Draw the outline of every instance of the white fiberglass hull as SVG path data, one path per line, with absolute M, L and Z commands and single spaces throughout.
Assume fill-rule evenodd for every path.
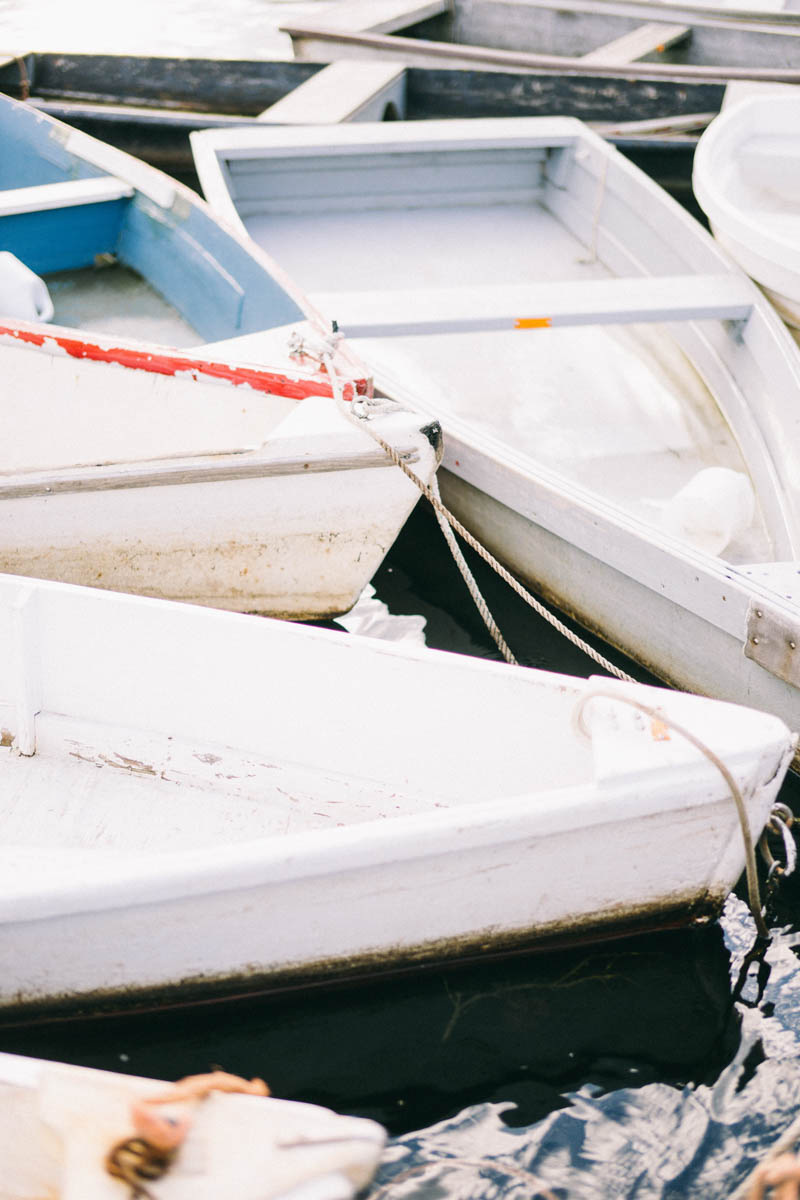
M 95 337 L 80 343 L 81 353 L 63 354 L 62 342 L 74 347 L 75 339 L 52 327 L 45 340 L 30 326 L 17 325 L 0 340 L 0 359 L 10 390 L 23 390 L 29 401 L 8 414 L 6 441 L 0 455 L 0 571 L 218 607 L 300 619 L 325 617 L 349 610 L 376 570 L 419 497 L 419 491 L 368 433 L 373 428 L 397 450 L 426 483 L 437 466 L 439 447 L 435 429 L 419 416 L 392 405 L 364 420 L 347 415 L 362 401 L 336 400 L 325 376 L 229 364 L 213 346 L 200 358 Z M 108 420 L 109 388 L 114 385 L 113 420 Z
M 7 666 L 0 691 L 0 764 L 5 800 L 0 825 L 0 951 L 4 965 L 0 1006 L 132 1004 L 146 995 L 263 986 L 518 945 L 544 945 L 684 922 L 716 913 L 742 870 L 745 851 L 733 801 L 720 771 L 691 745 L 614 697 L 631 696 L 688 727 L 724 760 L 743 792 L 753 836 L 763 829 L 792 752 L 793 738 L 776 718 L 660 689 L 581 680 L 210 610 L 6 577 L 0 579 L 0 643 Z M 612 698 L 590 698 L 600 685 Z

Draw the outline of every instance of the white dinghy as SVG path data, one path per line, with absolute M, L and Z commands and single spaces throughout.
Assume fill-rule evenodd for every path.
M 783 91 L 750 94 L 731 104 L 712 122 L 699 141 L 694 160 L 693 187 L 698 201 L 708 216 L 715 237 L 748 274 L 758 282 L 787 322 L 800 330 L 800 94 L 788 88 Z
M 244 1081 L 220 1072 L 187 1078 L 177 1084 L 0 1053 L 0 1200 L 120 1200 L 125 1194 L 167 1200 L 218 1200 L 277 1200 L 313 1196 L 315 1200 L 348 1200 L 368 1185 L 378 1166 L 385 1141 L 385 1131 L 372 1120 L 342 1116 L 319 1106 L 274 1099 L 260 1080 Z
M 0 413 L 4 434 L 0 460 L 0 570 L 300 619 L 348 611 L 382 560 L 419 495 L 366 431 L 374 427 L 429 480 L 436 466 L 436 435 L 418 414 L 371 404 L 368 374 L 341 343 L 323 347 L 345 379 L 344 413 L 335 399 L 324 362 L 303 354 L 304 347 L 325 342 L 325 330 L 302 294 L 262 252 L 218 220 L 196 195 L 149 166 L 6 97 L 0 97 L 0 125 L 5 151 L 0 170 L 0 364 L 4 385 Z M 256 367 L 242 365 L 242 340 L 255 331 L 262 335 Z
M 388 395 L 419 400 L 443 422 L 446 446 L 440 482 L 444 501 L 460 520 L 512 570 L 590 628 L 675 686 L 764 708 L 800 728 L 800 443 L 796 437 L 800 375 L 799 351 L 766 299 L 700 225 L 630 163 L 576 120 L 535 119 L 434 122 L 313 128 L 215 131 L 193 135 L 199 173 L 210 202 L 269 250 L 355 342 Z M 337 264 L 348 262 L 346 288 Z
M 0 1008 L 124 1006 L 169 995 L 277 986 L 514 946 L 545 945 L 691 921 L 717 912 L 743 868 L 745 830 L 760 835 L 793 751 L 794 737 L 772 716 L 688 695 L 607 680 L 586 680 L 206 608 L 2 575 L 0 582 L 0 961 Z M 722 760 L 741 792 L 743 828 L 728 784 L 712 761 L 671 727 L 677 720 Z

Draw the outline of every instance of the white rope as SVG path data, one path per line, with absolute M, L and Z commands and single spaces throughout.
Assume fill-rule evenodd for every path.
M 486 602 L 459 546 L 450 524 L 444 515 L 435 506 L 435 512 L 437 521 L 455 562 L 465 582 L 479 613 L 505 661 L 511 665 L 519 665 L 505 640 Z M 438 481 L 434 475 L 431 485 L 432 492 L 442 508 L 438 485 Z
M 573 645 L 584 653 L 608 673 L 625 682 L 635 683 L 634 678 L 619 668 L 570 629 L 526 589 L 466 528 L 442 502 L 438 495 L 438 483 L 429 486 L 417 476 L 403 460 L 397 451 L 370 426 L 365 414 L 355 417 L 343 397 L 340 383 L 332 361 L 333 354 L 324 350 L 319 357 L 325 361 L 337 402 L 344 415 L 370 434 L 390 458 L 417 487 L 431 504 L 443 529 L 443 521 L 453 530 L 535 611 Z M 481 604 L 475 597 L 480 594 L 473 578 L 474 590 L 470 586 L 470 591 L 488 628 L 503 653 L 502 646 L 507 646 L 481 596 Z M 454 539 L 447 537 L 452 553 L 454 543 L 459 552 L 456 561 L 461 571 L 460 558 L 471 578 L 471 573 Z M 513 656 L 506 661 L 514 662 Z

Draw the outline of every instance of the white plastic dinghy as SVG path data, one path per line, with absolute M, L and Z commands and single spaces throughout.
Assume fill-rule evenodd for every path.
M 267 256 L 215 217 L 199 197 L 151 167 L 6 97 L 0 97 L 0 128 L 5 149 L 0 171 L 0 368 L 4 383 L 0 414 L 4 434 L 0 456 L 0 570 L 293 618 L 326 617 L 349 610 L 375 571 L 418 498 L 417 490 L 368 434 L 374 427 L 428 482 L 437 464 L 436 436 L 426 419 L 399 406 L 371 405 L 369 374 L 340 341 L 327 338 L 326 329 L 299 290 Z M 326 365 L 328 355 L 343 383 L 345 400 L 337 402 Z M 258 356 L 245 347 L 253 332 L 260 333 Z
M 0 1200 L 121 1200 L 126 1194 L 126 1180 L 108 1171 L 107 1159 L 127 1167 L 135 1154 L 153 1174 L 141 1176 L 142 1195 L 155 1195 L 161 1200 L 300 1200 L 348 1200 L 368 1184 L 378 1165 L 385 1140 L 383 1128 L 371 1120 L 342 1116 L 315 1105 L 284 1101 L 266 1096 L 212 1090 L 201 1099 L 168 1101 L 171 1091 L 180 1095 L 180 1085 L 0 1053 Z M 141 1144 L 125 1147 L 137 1134 L 137 1115 L 150 1105 L 153 1113 L 161 1110 L 173 1125 L 189 1127 L 171 1162 Z M 127 1195 L 135 1194 L 129 1182 Z
M 787 89 L 779 93 L 752 94 L 724 108 L 701 137 L 695 154 L 693 174 L 694 193 L 709 219 L 715 237 L 748 274 L 759 283 L 786 321 L 800 330 L 800 93 L 793 94 Z
M 797 437 L 800 352 L 769 302 L 706 231 L 647 177 L 579 122 L 567 118 L 396 123 L 308 128 L 217 131 L 192 135 L 199 173 L 210 202 L 276 257 L 352 339 L 387 395 L 417 401 L 441 421 L 446 439 L 440 490 L 447 506 L 506 566 L 588 627 L 674 686 L 765 708 L 800 729 L 800 443 Z
M 170 993 L 180 996 L 324 979 L 513 946 L 545 945 L 703 919 L 717 912 L 744 867 L 743 835 L 730 789 L 717 767 L 668 724 L 678 720 L 724 761 L 741 790 L 753 838 L 762 832 L 791 755 L 794 739 L 776 717 L 687 695 L 606 680 L 586 680 L 255 617 L 2 575 L 0 582 L 0 1008 L 124 1006 Z M 656 707 L 655 719 L 631 707 L 625 698 Z

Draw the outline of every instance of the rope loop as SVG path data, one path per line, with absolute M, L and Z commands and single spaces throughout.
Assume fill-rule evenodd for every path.
M 748 904 L 760 937 L 768 939 L 769 935 L 762 907 L 756 864 L 755 849 L 742 793 L 730 770 L 715 752 L 690 730 L 664 713 L 662 708 L 646 704 L 634 698 L 607 688 L 598 687 L 586 692 L 576 706 L 574 717 L 578 724 L 584 728 L 582 717 L 586 706 L 592 699 L 600 697 L 628 704 L 651 718 L 654 723 L 662 723 L 680 735 L 705 756 L 721 773 L 735 803 L 743 841 L 748 895 Z
M 791 830 L 794 818 L 788 806 L 779 803 L 774 806 L 758 844 L 761 855 L 767 867 L 767 878 L 786 878 L 794 872 L 797 862 L 797 848 Z M 784 856 L 783 865 L 774 857 L 769 842 L 769 835 L 781 838 Z

